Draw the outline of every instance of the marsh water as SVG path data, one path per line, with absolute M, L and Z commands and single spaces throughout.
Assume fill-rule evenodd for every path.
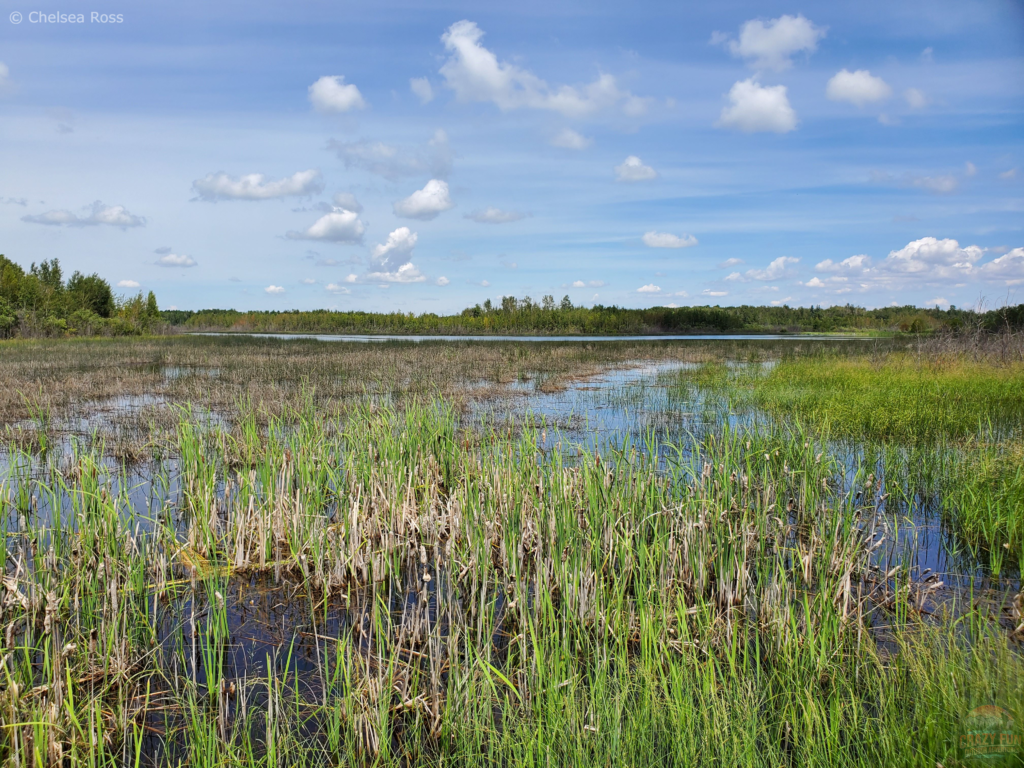
M 269 693 L 260 683 L 269 673 L 291 675 L 297 690 L 314 699 L 325 694 L 324 660 L 336 652 L 334 639 L 344 630 L 366 639 L 374 634 L 358 628 L 371 620 L 374 592 L 337 599 L 316 595 L 307 584 L 276 573 L 263 572 L 215 580 L 219 589 L 198 589 L 170 602 L 152 601 L 159 647 L 178 675 L 194 681 L 212 697 L 221 679 L 238 682 L 225 706 L 229 714 L 266 706 Z M 501 430 L 510 436 L 529 431 L 543 452 L 560 452 L 570 464 L 574 457 L 654 451 L 658 472 L 690 460 L 695 446 L 710 435 L 725 431 L 771 429 L 773 419 L 755 409 L 735 409 L 729 401 L 684 383 L 695 364 L 676 361 L 637 361 L 609 367 L 596 375 L 551 383 L 541 376 L 517 380 L 470 403 L 460 420 L 466 430 Z M 933 487 L 915 487 L 912 472 L 889 479 L 885 472 L 893 463 L 863 444 L 833 441 L 823 448 L 842 458 L 849 488 L 868 466 L 876 480 L 875 491 L 889 540 L 872 555 L 885 571 L 896 561 L 919 578 L 942 578 L 943 588 L 930 591 L 924 611 L 937 611 L 966 591 L 999 607 L 1021 587 L 1018 565 L 1006 561 L 995 575 L 982 555 L 964 546 L 942 515 L 942 500 Z M 173 407 L 161 397 L 147 395 L 95 403 L 89 411 L 56 427 L 61 438 L 42 456 L 10 450 L 0 455 L 0 487 L 13 506 L 32 507 L 39 521 L 65 519 L 74 503 L 69 495 L 42 493 L 52 467 L 69 465 L 91 436 L 147 409 Z M 139 530 L 170 524 L 183 527 L 179 457 L 168 455 L 128 465 L 108 457 L 105 484 L 111 497 L 124 497 Z M 439 599 L 448 576 L 443 570 L 429 569 L 432 576 L 426 587 L 415 572 L 388 583 L 386 612 L 396 631 L 421 619 L 431 625 L 440 619 Z M 173 758 L 182 744 L 166 737 L 182 725 L 183 714 L 151 716 L 143 752 L 153 764 Z M 221 649 L 210 648 L 210 636 L 197 630 L 217 600 L 226 604 L 226 631 Z M 193 414 L 199 429 L 212 431 L 229 426 L 230 416 L 199 408 Z M 163 373 L 167 379 L 218 377 L 219 369 L 167 367 Z M 17 537 L 25 515 L 8 514 L 8 553 L 19 553 Z M 312 336 L 322 341 L 428 340 L 424 337 Z M 489 594 L 490 608 L 500 618 L 508 598 L 499 585 Z M 498 619 L 492 644 L 499 659 L 510 637 Z M 658 339 L 765 339 L 751 336 L 702 337 L 654 337 Z M 312 719 L 306 724 L 311 734 L 322 734 L 326 724 Z M 736 361 L 728 365 L 770 367 L 773 362 Z M 518 341 L 556 341 L 551 337 L 511 337 Z M 21 567 L 31 567 L 32 555 L 23 550 Z M 206 670 L 215 657 L 218 670 Z M 274 335 L 283 339 L 311 337 Z
M 675 361 L 640 361 L 612 366 L 599 374 L 570 380 L 549 388 L 543 375 L 513 382 L 470 403 L 462 418 L 465 427 L 479 430 L 500 427 L 511 433 L 533 428 L 535 441 L 545 450 L 577 455 L 629 450 L 658 452 L 659 466 L 688 460 L 693 446 L 715 431 L 766 428 L 774 421 L 754 408 L 734 409 L 727 400 L 679 383 L 698 364 Z M 1002 589 L 1020 587 L 1020 568 L 1013 562 L 1004 565 L 994 580 L 982 557 L 963 547 L 941 517 L 942 496 L 932 488 L 886 488 L 886 465 L 881 454 L 853 441 L 830 441 L 827 450 L 842 457 L 850 483 L 866 461 L 871 462 L 878 496 L 889 497 L 878 505 L 901 524 L 899 539 L 891 547 L 919 567 L 941 575 L 949 587 L 992 583 Z M 0 450 L 0 480 L 11 494 L 20 481 L 44 476 L 48 465 L 64 463 L 103 429 L 115 431 L 145 408 L 172 407 L 162 396 L 144 395 L 93 403 L 86 412 L 57 426 L 59 442 L 49 447 L 47 460 L 27 452 Z M 163 509 L 174 508 L 180 491 L 176 459 L 172 455 L 153 461 L 126 465 L 114 459 L 107 459 L 111 495 L 127 492 L 135 509 L 147 513 L 140 517 L 143 526 Z M 199 426 L 208 430 L 230 427 L 230 417 L 193 406 L 190 411 Z M 218 369 L 163 367 L 166 379 L 218 377 Z M 330 336 L 327 341 L 398 340 L 406 337 Z M 679 339 L 761 339 L 765 336 L 686 336 Z M 728 366 L 771 368 L 773 361 L 758 363 L 731 361 Z M 252 334 L 277 338 L 310 339 L 306 335 Z M 513 337 L 519 340 L 553 341 L 552 337 Z M 902 476 L 891 482 L 907 484 L 909 478 Z M 47 515 L 46 500 L 36 498 Z M 887 446 L 889 453 L 901 451 L 898 446 Z M 467 337 L 449 337 L 464 342 Z M 408 337 L 420 341 L 430 337 Z

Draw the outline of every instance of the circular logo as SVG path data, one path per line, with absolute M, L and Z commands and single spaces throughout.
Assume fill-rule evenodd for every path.
M 20 24 L 22 21 L 22 16 L 21 12 L 15 11 L 10 14 L 10 19 L 11 23 L 16 24 Z

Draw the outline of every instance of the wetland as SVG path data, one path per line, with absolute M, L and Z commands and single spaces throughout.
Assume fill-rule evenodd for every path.
M 0 556 L 0 758 L 12 765 L 766 765 L 959 765 L 970 759 L 962 745 L 974 709 L 995 706 L 1015 723 L 1024 722 L 1024 606 L 1019 577 L 1024 541 L 1024 347 L 1019 334 L 958 338 L 725 338 L 540 341 L 386 340 L 373 344 L 231 335 L 12 341 L 0 345 L 0 504 L 5 528 Z M 1020 750 L 999 758 L 1019 766 Z

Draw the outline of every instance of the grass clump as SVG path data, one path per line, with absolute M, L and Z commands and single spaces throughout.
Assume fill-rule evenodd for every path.
M 867 455 L 877 453 L 883 458 L 878 469 L 885 470 L 887 455 L 896 458 L 908 453 L 918 457 L 916 494 L 941 496 L 941 506 L 958 539 L 976 554 L 984 552 L 994 573 L 999 573 L 1006 560 L 1022 562 L 1024 551 L 1024 474 L 1020 441 L 1024 431 L 1024 362 L 1006 354 L 978 354 L 962 349 L 924 354 L 891 350 L 882 354 L 822 354 L 799 357 L 787 356 L 769 364 L 727 365 L 717 361 L 674 375 L 676 392 L 700 392 L 717 408 L 732 406 L 782 422 L 802 424 L 829 438 L 854 444 Z
M 958 439 L 973 436 L 995 425 L 1024 423 L 1024 364 L 999 365 L 956 357 L 936 358 L 905 353 L 888 355 L 880 359 L 832 355 L 783 359 L 763 372 L 744 370 L 733 377 L 718 375 L 718 383 L 741 387 L 754 405 L 773 414 L 796 417 L 805 423 L 820 425 L 837 437 L 914 442 L 944 438 Z
M 992 543 L 992 553 L 999 562 L 1007 555 L 1013 556 L 1018 562 L 1024 562 L 1024 444 L 1019 441 L 1009 441 L 998 445 L 985 445 L 967 450 L 954 451 L 943 481 L 943 501 L 946 511 L 956 522 L 961 536 L 975 546 Z

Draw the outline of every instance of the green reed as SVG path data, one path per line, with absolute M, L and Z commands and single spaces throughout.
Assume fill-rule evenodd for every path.
M 788 356 L 769 366 L 751 365 L 730 367 L 716 362 L 669 376 L 677 394 L 699 392 L 719 409 L 724 404 L 813 428 L 819 433 L 856 444 L 866 453 L 877 453 L 888 477 L 894 467 L 913 467 L 914 482 L 893 482 L 894 491 L 909 490 L 908 501 L 923 492 L 942 496 L 943 511 L 962 542 L 977 555 L 983 555 L 996 574 L 1006 559 L 1021 562 L 1024 544 L 1024 475 L 1021 471 L 1021 441 L 1024 437 L 1024 364 L 1002 359 L 978 359 L 965 355 L 923 355 L 896 352 L 877 355 L 840 355 L 833 353 L 800 357 Z
M 365 402 L 340 417 L 303 403 L 260 424 L 243 410 L 241 430 L 199 425 L 191 408 L 180 409 L 173 439 L 174 461 L 153 464 L 162 486 L 179 488 L 155 519 L 138 506 L 124 470 L 93 449 L 12 479 L 5 502 L 11 532 L 5 539 L 3 689 L 0 693 L 0 758 L 19 765 L 152 763 L 168 760 L 190 765 L 673 765 L 706 762 L 753 765 L 953 764 L 959 757 L 958 734 L 971 707 L 991 702 L 1024 719 L 1024 664 L 1002 625 L 964 597 L 948 614 L 932 611 L 933 583 L 914 572 L 900 547 L 883 557 L 902 523 L 880 509 L 871 456 L 851 468 L 820 432 L 782 426 L 714 429 L 691 446 L 662 446 L 656 435 L 600 453 L 545 449 L 542 423 L 467 432 L 452 406 L 437 400 L 396 407 Z M 228 662 L 233 648 L 253 648 L 250 628 L 237 626 L 238 596 L 258 596 L 251 580 L 273 580 L 299 618 L 271 641 L 273 649 L 241 671 Z

